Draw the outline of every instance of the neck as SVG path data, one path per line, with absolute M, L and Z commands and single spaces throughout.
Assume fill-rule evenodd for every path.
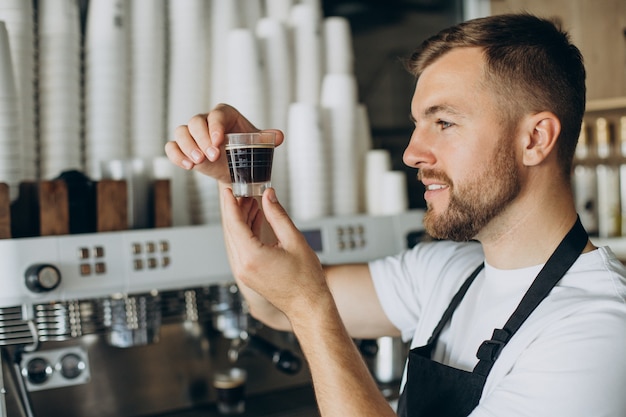
M 535 192 L 523 194 L 500 216 L 492 221 L 476 238 L 482 243 L 487 263 L 501 269 L 510 269 L 521 268 L 545 263 L 575 223 L 577 217 L 571 193 L 568 189 L 558 195 L 547 195 L 537 196 Z M 589 242 L 584 252 L 594 249 L 593 245 Z

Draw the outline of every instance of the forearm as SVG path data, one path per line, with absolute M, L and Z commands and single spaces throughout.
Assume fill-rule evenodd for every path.
M 316 300 L 316 308 L 311 310 L 306 318 L 292 318 L 292 325 L 308 363 L 311 372 L 317 400 L 322 417 L 332 416 L 389 417 L 396 415 L 379 390 L 360 353 L 347 332 L 340 318 L 332 297 L 328 296 L 323 300 Z

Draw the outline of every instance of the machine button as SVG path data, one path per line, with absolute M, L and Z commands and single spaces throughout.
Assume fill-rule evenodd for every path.
M 134 271 L 135 270 L 142 270 L 143 268 L 143 260 L 141 259 L 135 259 L 133 262 Z
M 45 359 L 41 358 L 34 358 L 30 360 L 22 370 L 22 375 L 29 380 L 32 384 L 37 384 L 37 385 L 45 383 L 53 373 L 53 369 L 49 363 Z
M 157 267 L 158 263 L 156 259 L 154 258 L 148 258 L 147 262 L 148 264 L 148 268 L 153 269 Z
M 80 267 L 80 275 L 82 276 L 86 276 L 91 275 L 91 270 L 92 272 L 91 265 L 89 264 L 81 264 Z
M 25 283 L 28 289 L 34 292 L 40 293 L 54 290 L 61 282 L 61 275 L 58 269 L 52 265 L 46 264 L 35 264 L 28 268 L 25 273 Z
M 154 242 L 147 242 L 146 245 L 146 249 L 147 253 L 155 253 L 156 251 L 156 246 Z
M 133 243 L 132 246 L 132 253 L 133 255 L 137 255 L 142 253 L 142 245 L 138 243 Z
M 105 248 L 101 246 L 97 246 L 95 247 L 94 248 L 94 257 L 97 258 L 103 258 L 105 253 L 104 249 Z
M 162 259 L 162 267 L 168 267 L 170 265 L 171 261 L 170 257 L 166 256 L 165 255 Z
M 86 367 L 85 363 L 79 355 L 73 353 L 69 353 L 61 358 L 58 365 L 58 369 L 63 376 L 67 379 L 74 379 L 78 377 L 82 374 Z
M 78 255 L 79 259 L 84 260 L 89 258 L 90 254 L 90 252 L 88 248 L 83 247 L 78 249 Z
M 160 251 L 164 253 L 169 251 L 169 242 L 167 241 L 160 241 L 159 245 L 160 247 Z
M 106 273 L 106 264 L 103 262 L 99 262 L 94 265 L 96 274 L 102 274 Z

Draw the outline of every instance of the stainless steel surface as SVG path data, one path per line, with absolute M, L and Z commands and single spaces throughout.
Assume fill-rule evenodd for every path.
M 382 384 L 391 384 L 399 382 L 401 380 L 408 352 L 408 345 L 402 341 L 400 337 L 384 337 L 376 339 L 378 349 L 376 354 L 372 359 L 370 363 L 370 368 L 372 373 L 378 382 Z
M 265 394 L 250 396 L 246 399 L 246 411 L 239 416 L 244 417 L 319 417 L 319 412 L 315 400 L 313 389 L 309 384 L 305 386 L 287 389 L 280 391 Z M 155 417 L 221 417 L 214 405 L 199 407 L 192 410 L 180 410 L 170 413 L 156 415 Z
M 168 412 L 178 413 L 200 407 L 210 407 L 215 401 L 215 392 L 211 386 L 212 374 L 216 369 L 231 366 L 226 357 L 231 341 L 224 338 L 211 327 L 204 324 L 165 324 L 161 329 L 160 341 L 153 344 L 128 348 L 120 348 L 110 345 L 103 336 L 90 335 L 76 340 L 49 343 L 37 353 L 45 355 L 47 350 L 75 347 L 77 343 L 88 352 L 91 380 L 85 384 L 33 391 L 29 393 L 35 416 L 57 417 L 112 416 L 125 417 L 151 415 Z M 248 371 L 247 395 L 255 395 L 308 385 L 310 378 L 305 367 L 298 375 L 286 375 L 277 370 L 268 359 L 252 354 L 241 356 L 237 364 Z M 273 342 L 289 349 L 297 347 L 290 335 L 262 329 L 259 333 Z

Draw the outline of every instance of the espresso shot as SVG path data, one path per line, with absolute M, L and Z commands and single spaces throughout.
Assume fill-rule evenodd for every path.
M 275 132 L 256 132 L 254 133 L 236 133 L 226 134 L 227 140 L 225 148 L 232 185 L 233 194 L 238 197 L 242 197 L 261 196 L 264 190 L 271 186 L 271 175 L 274 149 L 275 145 Z

